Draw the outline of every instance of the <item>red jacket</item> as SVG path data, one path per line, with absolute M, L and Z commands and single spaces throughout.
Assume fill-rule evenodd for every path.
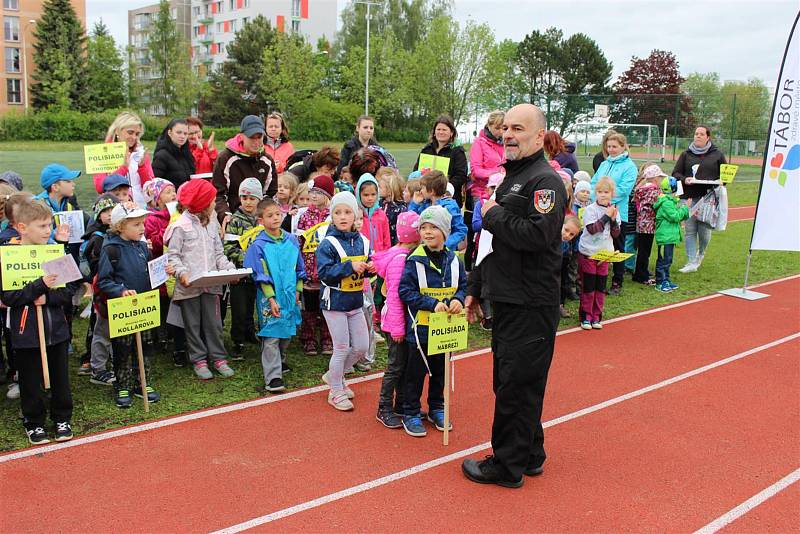
M 207 141 L 201 146 L 191 143 L 190 146 L 190 150 L 194 160 L 197 174 L 213 173 L 214 165 L 218 155 L 218 150 L 214 147 L 209 148 Z
M 154 177 L 154 176 L 149 155 L 145 154 L 143 161 L 138 168 L 140 183 L 143 186 Z M 100 173 L 98 174 L 94 174 L 93 177 L 95 188 L 98 194 L 102 194 L 103 192 L 102 188 L 104 179 L 110 174 L 104 173 Z M 113 174 L 119 174 L 128 177 L 128 167 L 125 165 L 121 165 Z
M 156 258 L 163 255 L 164 241 L 164 233 L 170 221 L 170 212 L 165 208 L 164 210 L 151 210 L 145 219 L 145 237 L 152 243 L 152 258 Z
M 270 156 L 275 162 L 277 168 L 277 172 L 281 173 L 285 171 L 288 159 L 294 154 L 295 150 L 293 146 L 289 141 L 280 143 L 277 148 L 273 148 L 268 142 L 264 142 L 264 152 Z
M 364 209 L 363 222 L 360 232 L 369 240 L 370 244 L 371 252 L 380 252 L 392 248 L 391 237 L 388 219 L 384 211 L 380 209 L 375 209 L 371 217 L 366 214 L 368 210 Z

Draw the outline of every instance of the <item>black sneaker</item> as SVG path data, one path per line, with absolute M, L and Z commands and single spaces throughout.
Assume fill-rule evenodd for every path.
M 111 386 L 116 382 L 116 378 L 113 372 L 108 370 L 104 370 L 97 373 L 93 374 L 89 381 L 93 384 Z
M 183 368 L 187 365 L 187 356 L 185 351 L 175 351 L 173 354 L 173 362 L 175 367 Z
M 386 427 L 391 429 L 395 429 L 403 427 L 402 418 L 397 415 L 390 410 L 379 410 L 376 415 L 376 419 L 380 422 Z
M 492 329 L 492 318 L 490 317 L 488 318 L 484 318 L 480 321 L 480 325 L 483 330 L 487 331 L 491 331 Z
M 50 442 L 47 434 L 42 427 L 37 427 L 33 429 L 26 429 L 26 434 L 30 443 L 33 445 L 37 445 L 46 444 Z
M 280 378 L 273 378 L 265 388 L 267 392 L 274 393 L 281 392 L 285 390 L 285 386 L 283 380 Z
M 160 399 L 160 393 L 154 390 L 154 388 L 150 386 L 146 386 L 148 401 L 150 403 L 157 403 Z M 135 392 L 134 390 L 134 395 L 139 398 L 143 398 L 143 393 L 142 395 L 141 387 L 136 387 Z
M 543 466 L 539 465 L 541 466 L 535 467 L 528 466 L 524 471 L 525 476 L 532 476 L 530 477 L 537 476 L 543 474 Z
M 231 356 L 231 361 L 242 361 L 245 359 L 244 354 L 245 347 L 243 343 L 235 343 Z
M 116 391 L 115 398 L 115 403 L 117 407 L 122 408 L 127 408 L 131 407 L 133 400 L 129 390 L 125 389 L 120 389 Z
M 608 291 L 608 294 L 614 296 L 619 296 L 622 292 L 622 286 L 619 284 L 613 283 L 611 287 Z
M 487 456 L 485 460 L 479 462 L 473 459 L 465 459 L 462 463 L 462 471 L 467 478 L 472 481 L 483 484 L 495 484 L 503 487 L 512 488 L 518 488 L 522 486 L 524 482 L 524 477 L 520 477 L 519 480 L 511 480 L 504 472 L 505 470 L 498 464 L 493 456 Z
M 73 432 L 71 426 L 69 422 L 56 422 L 55 437 L 55 442 L 63 442 L 71 440 L 73 437 Z
M 282 373 L 285 374 L 292 371 L 292 368 L 286 363 L 282 363 Z

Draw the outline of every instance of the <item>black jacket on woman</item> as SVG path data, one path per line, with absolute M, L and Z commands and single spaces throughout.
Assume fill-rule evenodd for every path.
M 361 148 L 365 148 L 361 143 L 358 136 L 354 136 L 344 144 L 340 152 L 340 161 L 336 170 L 335 177 L 337 180 L 343 167 L 348 166 L 353 155 Z M 375 139 L 370 138 L 368 145 L 380 146 Z
M 189 181 L 191 175 L 195 173 L 195 163 L 189 147 L 188 140 L 184 145 L 179 147 L 173 143 L 165 130 L 158 139 L 154 153 L 152 163 L 152 167 L 155 177 L 166 179 L 173 183 L 176 189 L 185 182 Z
M 706 184 L 694 184 L 686 185 L 685 178 L 693 176 L 692 165 L 700 164 L 695 178 L 699 180 L 718 180 L 720 177 L 720 165 L 727 163 L 725 156 L 713 143 L 710 148 L 705 154 L 697 155 L 687 149 L 679 157 L 672 172 L 672 176 L 683 183 L 684 193 L 681 198 L 691 198 L 695 199 L 703 197 L 708 190 L 717 186 Z
M 446 157 L 450 159 L 447 175 L 450 183 L 453 185 L 455 191 L 454 198 L 460 208 L 463 204 L 462 190 L 467 181 L 468 171 L 467 157 L 462 146 L 455 146 L 450 142 L 437 152 L 438 143 L 433 142 L 428 144 L 421 150 L 420 154 L 427 154 L 442 157 Z M 419 166 L 419 155 L 414 166 L 413 170 L 418 170 Z

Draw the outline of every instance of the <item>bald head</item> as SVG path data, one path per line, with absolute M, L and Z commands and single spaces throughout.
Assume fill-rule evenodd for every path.
M 505 148 L 506 158 L 511 161 L 527 157 L 542 149 L 544 141 L 544 136 L 546 125 L 546 117 L 542 110 L 533 104 L 520 104 L 509 109 L 504 118 L 504 132 L 503 137 Z

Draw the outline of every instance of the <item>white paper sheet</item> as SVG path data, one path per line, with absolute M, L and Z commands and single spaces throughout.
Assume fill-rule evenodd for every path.
M 68 254 L 59 258 L 43 263 L 42 268 L 46 275 L 57 275 L 55 286 L 61 286 L 67 283 L 82 279 L 83 277 L 72 255 Z
M 79 210 L 71 211 L 58 212 L 53 215 L 57 224 L 68 224 L 70 227 L 69 243 L 82 243 L 82 237 L 85 232 L 84 219 L 83 211 Z
M 148 262 L 148 270 L 150 281 L 151 289 L 156 289 L 168 280 L 169 276 L 166 272 L 166 268 L 168 263 L 168 256 L 165 254 L 157 258 Z

